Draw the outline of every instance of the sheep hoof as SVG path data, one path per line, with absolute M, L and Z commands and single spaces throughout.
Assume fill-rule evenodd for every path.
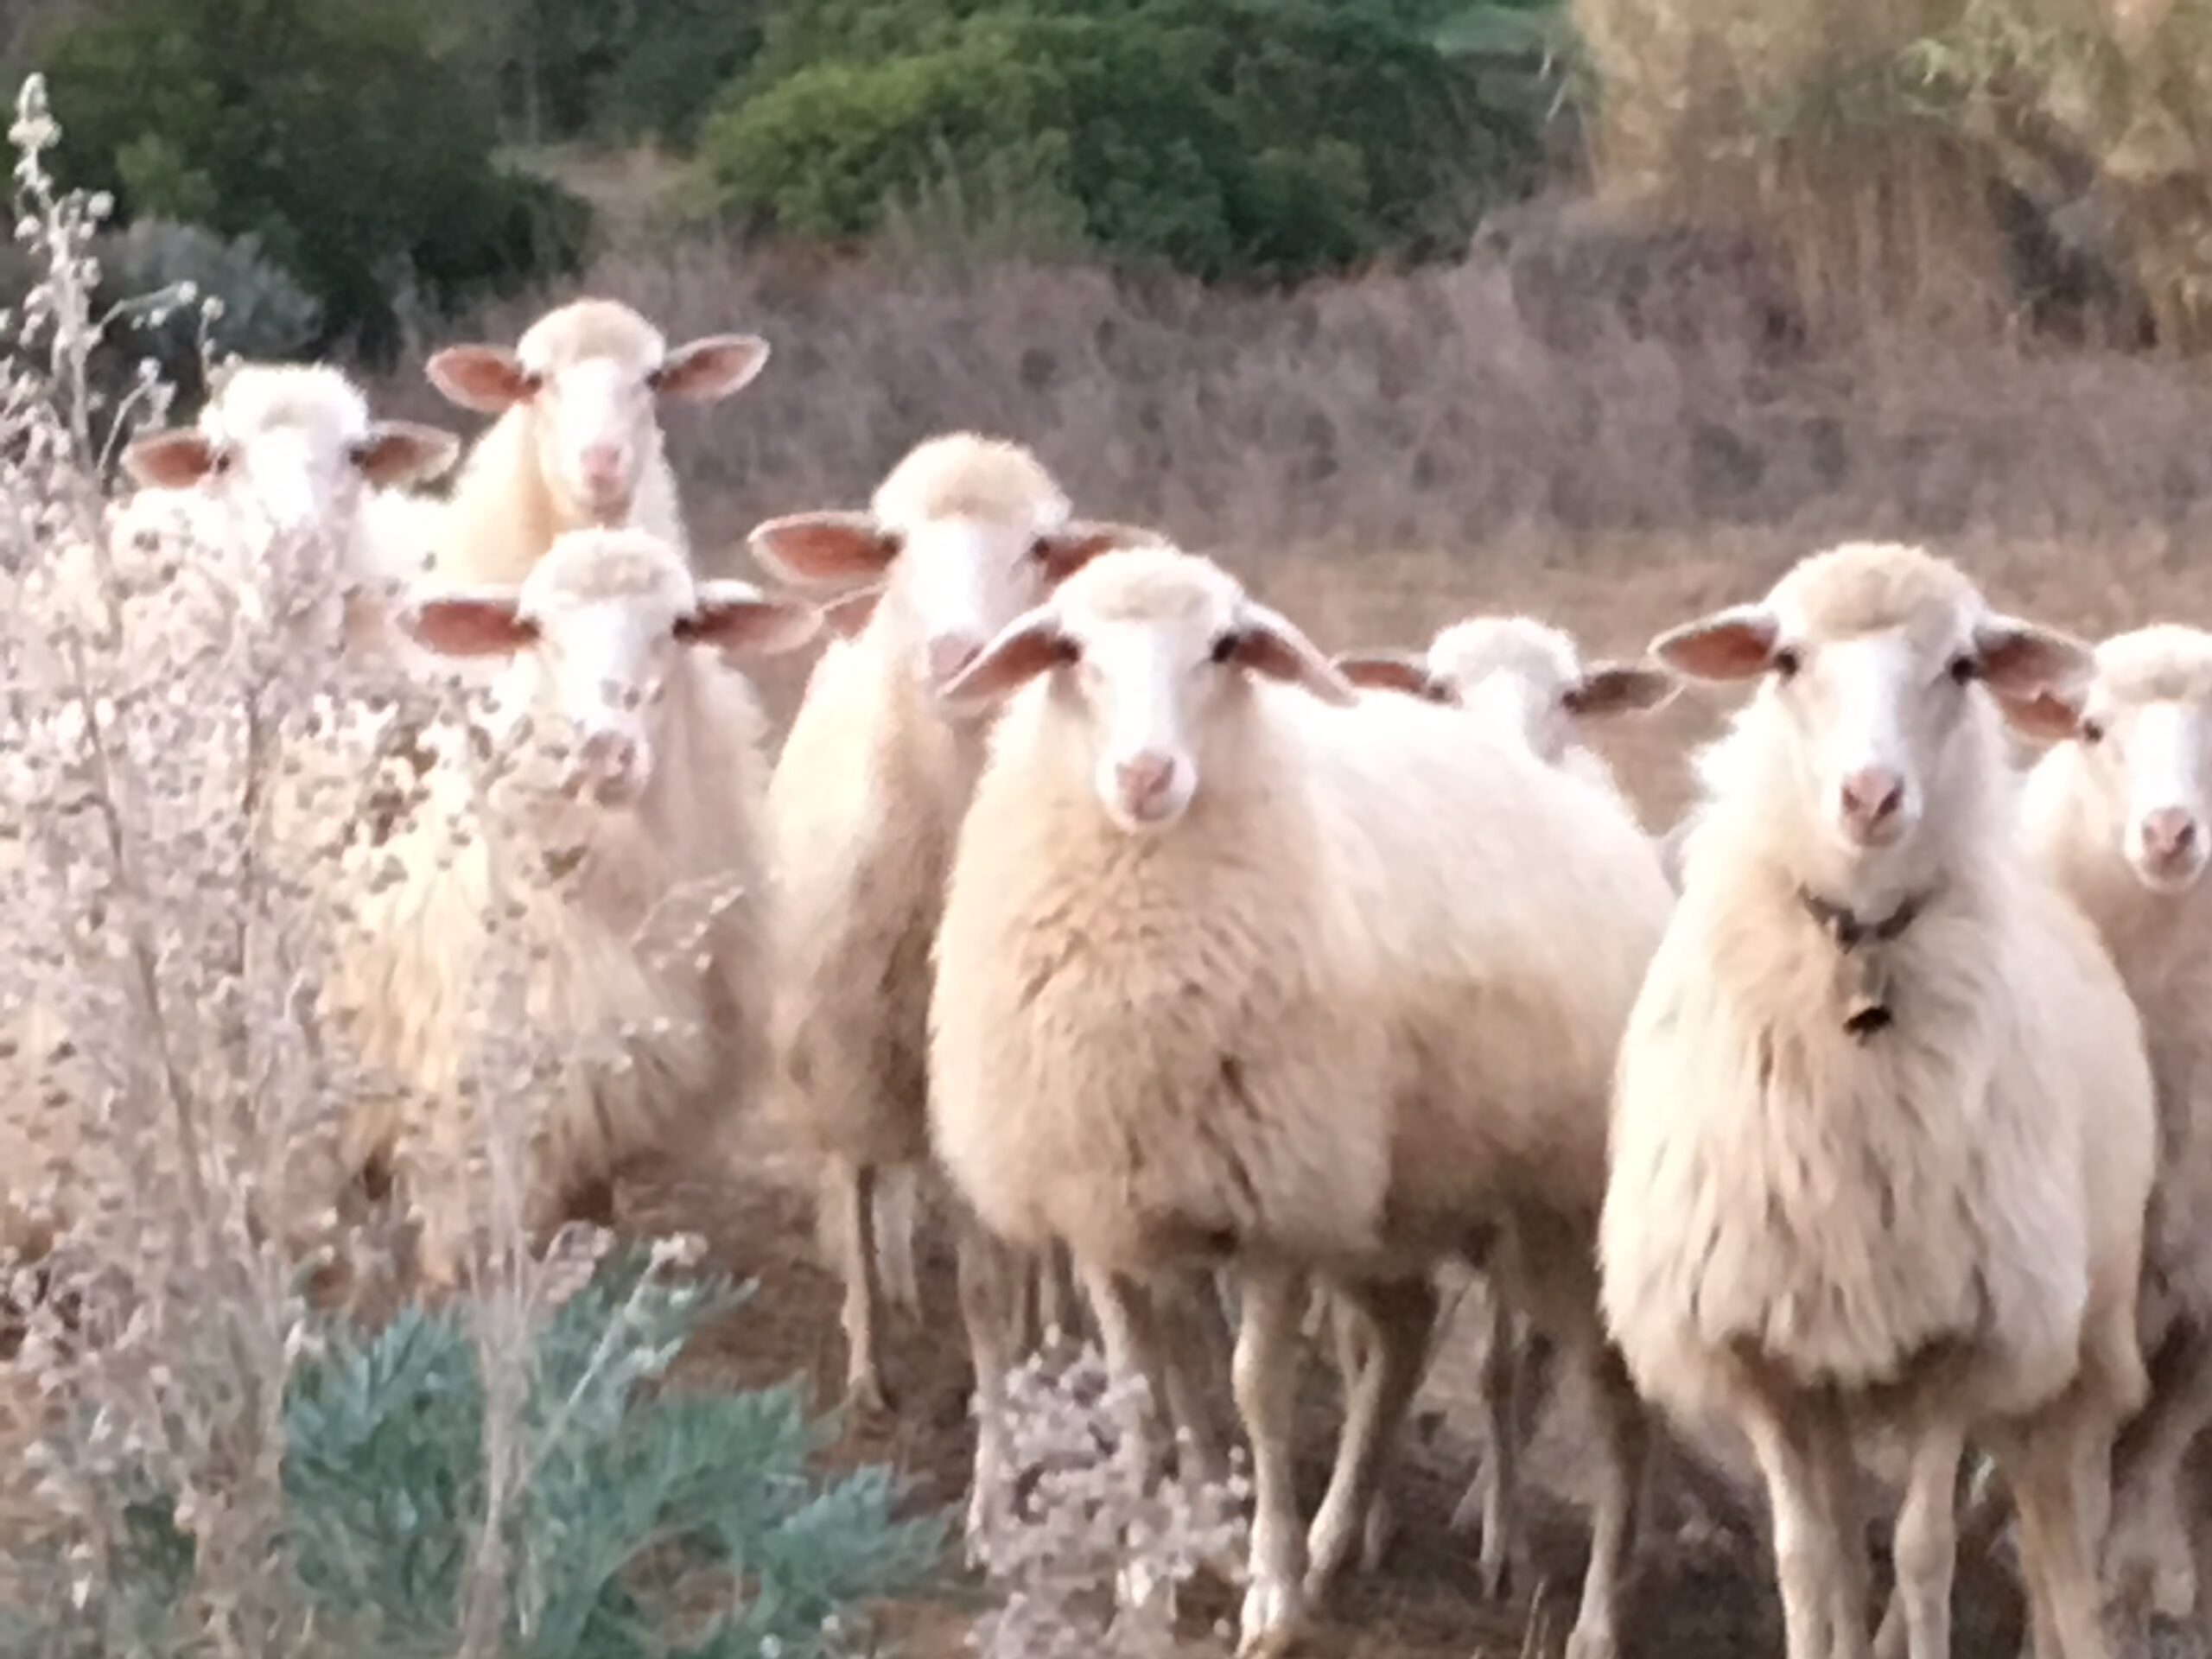
M 1563 1651 L 1563 1659 L 1618 1659 L 1618 1647 L 1616 1633 L 1607 1625 L 1587 1626 L 1579 1624 L 1567 1638 Z
M 1244 1597 L 1242 1612 L 1237 1659 L 1274 1659 L 1287 1651 L 1296 1638 L 1303 1614 L 1297 1590 L 1287 1581 L 1256 1577 Z
M 1363 1535 L 1359 1569 L 1364 1574 L 1372 1575 L 1379 1572 L 1387 1556 L 1396 1531 L 1395 1514 L 1386 1499 L 1378 1497 L 1370 1506 Z
M 879 1422 L 896 1414 L 896 1398 L 878 1376 L 866 1376 L 849 1380 L 843 1408 L 849 1420 L 864 1422 Z
M 1484 1599 L 1493 1602 L 1502 1601 L 1510 1593 L 1514 1575 L 1510 1553 L 1502 1549 L 1494 1554 L 1486 1548 L 1478 1563 L 1478 1580 L 1480 1594 Z

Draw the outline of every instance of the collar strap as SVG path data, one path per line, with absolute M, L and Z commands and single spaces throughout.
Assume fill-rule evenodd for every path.
M 1924 910 L 1930 896 L 1925 893 L 1910 897 L 1885 918 L 1869 922 L 1848 907 L 1831 902 L 1800 887 L 1797 896 L 1802 907 L 1831 939 L 1841 957 L 1839 989 L 1845 1010 L 1843 1028 L 1862 1043 L 1894 1023 L 1888 973 L 1872 957 L 1872 948 L 1890 944 L 1900 938 Z M 1857 954 L 1861 944 L 1871 947 L 1866 954 Z

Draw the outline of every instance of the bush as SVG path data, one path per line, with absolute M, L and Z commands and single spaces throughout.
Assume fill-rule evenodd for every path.
M 321 329 L 322 307 L 294 276 L 269 260 L 254 234 L 228 239 L 200 226 L 146 218 L 99 239 L 94 247 L 102 274 L 99 294 L 102 308 L 118 308 L 133 326 L 118 346 L 157 362 L 163 378 L 193 401 L 199 392 L 203 349 L 255 360 L 283 360 L 307 353 Z M 142 296 L 158 296 L 151 308 L 131 303 Z
M 605 1266 L 572 1234 L 541 1259 L 530 1249 L 520 1193 L 536 1108 L 574 1034 L 549 1032 L 520 1014 L 521 951 L 503 934 L 487 939 L 462 1089 L 480 1109 L 451 1153 L 486 1236 L 469 1252 L 466 1296 L 435 1313 L 407 1309 L 382 1330 L 309 1306 L 350 1289 L 361 1306 L 390 1289 L 385 1241 L 349 1219 L 342 1131 L 381 1080 L 365 1075 L 321 994 L 345 837 L 305 832 L 381 779 L 368 736 L 466 710 L 345 654 L 333 563 L 242 531 L 190 548 L 103 533 L 111 454 L 168 402 L 155 376 L 96 405 L 98 201 L 54 188 L 43 160 L 60 136 L 34 79 L 14 120 L 16 233 L 35 281 L 0 334 L 0 1285 L 14 1340 L 0 1356 L 0 1649 L 12 1659 L 429 1658 L 812 1656 L 868 1599 L 915 1578 L 935 1559 L 937 1525 L 893 1518 L 894 1488 L 880 1471 L 824 1482 L 812 1469 L 817 1440 L 788 1394 L 735 1395 L 660 1387 L 678 1348 L 731 1298 L 726 1286 L 672 1283 L 677 1245 Z
M 1525 189 L 1538 155 L 1532 121 L 1478 106 L 1469 81 L 1425 40 L 1380 12 L 1268 0 L 1149 0 L 1113 8 L 1057 0 L 978 8 L 941 1 L 900 6 L 853 3 L 803 10 L 767 46 L 755 75 L 706 122 L 698 162 L 707 204 L 749 231 L 842 238 L 873 233 L 892 206 L 955 180 L 1008 171 L 1057 196 L 1096 249 L 1211 277 L 1249 276 L 1293 279 L 1388 255 L 1421 259 L 1458 251 L 1485 207 Z
M 301 279 L 325 308 L 318 346 L 353 335 L 375 357 L 395 345 L 394 295 L 412 279 L 442 303 L 531 274 L 572 268 L 588 228 L 582 206 L 551 185 L 497 165 L 493 105 L 456 68 L 434 57 L 409 9 L 362 0 L 107 0 L 85 20 L 53 33 L 44 54 L 56 95 L 72 112 L 71 166 L 78 182 L 113 192 L 125 219 L 166 218 L 204 224 L 227 237 L 256 235 L 270 259 Z

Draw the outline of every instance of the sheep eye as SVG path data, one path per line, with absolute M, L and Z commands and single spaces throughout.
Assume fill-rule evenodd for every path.
M 1963 654 L 1954 658 L 1948 665 L 1948 671 L 1950 677 L 1957 683 L 1962 686 L 1971 683 L 1980 677 L 1980 665 L 1975 658 Z
M 1783 647 L 1775 652 L 1772 661 L 1772 669 L 1778 679 L 1786 682 L 1795 677 L 1802 667 L 1802 653 L 1796 647 Z
M 2078 732 L 2080 739 L 2085 745 L 2093 746 L 2100 742 L 2106 734 L 2106 726 L 2102 721 L 2086 718 L 2079 722 Z
M 1242 643 L 1242 636 L 1233 631 L 1217 635 L 1211 644 L 1209 654 L 1211 662 L 1218 665 L 1225 665 L 1234 659 Z
M 664 384 L 665 374 L 665 365 L 659 365 L 647 371 L 644 378 L 644 384 L 648 391 L 658 391 Z
M 235 457 L 229 449 L 218 449 L 213 455 L 209 469 L 217 475 L 227 474 L 233 469 Z
M 520 380 L 521 396 L 525 398 L 534 397 L 544 389 L 545 378 L 542 373 L 533 372 L 524 374 Z

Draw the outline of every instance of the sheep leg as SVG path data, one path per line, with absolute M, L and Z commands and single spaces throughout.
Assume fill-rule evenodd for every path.
M 1832 1406 L 1811 1400 L 1770 1401 L 1756 1393 L 1747 1401 L 1743 1425 L 1766 1486 L 1771 1510 L 1777 1581 L 1783 1605 L 1788 1659 L 1834 1659 L 1838 1649 L 1834 1618 L 1838 1602 L 1834 1586 L 1846 1575 L 1834 1516 L 1827 1506 L 1821 1446 L 1834 1413 Z
M 1494 1287 L 1489 1291 L 1489 1329 L 1478 1379 L 1478 1400 L 1487 1444 L 1483 1461 L 1450 1520 L 1451 1529 L 1460 1534 L 1480 1529 L 1479 1581 L 1484 1596 L 1492 1600 L 1503 1597 L 1510 1587 L 1516 1543 L 1511 1520 L 1517 1508 L 1518 1460 L 1528 1409 L 1530 1379 L 1524 1351 L 1514 1342 L 1515 1324 L 1510 1309 Z
M 1153 1302 L 1147 1288 L 1123 1274 L 1107 1269 L 1084 1269 L 1084 1283 L 1099 1324 L 1109 1376 L 1116 1385 L 1142 1384 L 1141 1394 L 1130 1401 L 1124 1415 L 1122 1451 L 1147 1488 L 1159 1478 L 1164 1465 L 1164 1438 L 1159 1431 L 1167 1413 L 1168 1388 L 1165 1382 Z
M 2189 1323 L 2173 1333 L 2153 1358 L 2148 1404 L 2122 1435 L 2113 1462 L 2119 1524 L 2107 1545 L 2107 1572 L 2122 1604 L 2185 1616 L 2202 1592 L 2187 1547 L 2190 1533 L 2181 1488 L 2191 1450 L 2212 1421 L 2212 1338 L 2202 1326 Z
M 1433 1280 L 1425 1274 L 1404 1279 L 1349 1283 L 1336 1287 L 1340 1305 L 1354 1310 L 1366 1328 L 1368 1355 L 1351 1392 L 1330 1486 L 1310 1535 L 1306 1593 L 1313 1600 L 1322 1596 L 1351 1556 L 1380 1488 L 1382 1471 L 1421 1377 L 1422 1365 L 1439 1300 Z
M 1211 1386 L 1231 1372 L 1230 1336 L 1209 1274 L 1192 1274 L 1163 1282 L 1155 1288 L 1155 1311 L 1169 1412 L 1176 1431 L 1179 1475 L 1190 1485 L 1219 1486 L 1228 1480 L 1230 1431 L 1215 1406 Z
M 1587 1378 L 1589 1397 L 1599 1418 L 1599 1487 L 1593 1512 L 1592 1550 L 1576 1622 L 1566 1644 L 1565 1659 L 1611 1659 L 1618 1652 L 1621 1605 L 1633 1557 L 1649 1447 L 1649 1421 L 1619 1356 L 1593 1324 L 1577 1336 L 1577 1357 Z
M 891 1170 L 877 1188 L 874 1217 L 877 1269 L 885 1297 L 893 1306 L 917 1316 L 922 1308 L 913 1249 L 919 1216 L 919 1183 L 918 1168 L 908 1164 Z
M 1239 1659 L 1277 1653 L 1294 1638 L 1302 1614 L 1300 1592 L 1305 1539 L 1299 1522 L 1293 1462 L 1300 1281 L 1296 1274 L 1278 1267 L 1247 1266 L 1241 1287 L 1242 1313 L 1234 1358 L 1235 1392 L 1253 1458 L 1254 1504 L 1249 1582 L 1241 1612 Z
M 1955 1581 L 1957 1560 L 1969 1554 L 1986 1554 L 1993 1545 L 2010 1514 L 2000 1488 L 1987 1487 L 1976 1491 L 1963 1456 L 1953 1482 L 1952 1511 L 1954 1543 L 1949 1575 Z M 1907 1608 L 1906 1557 L 1906 1512 L 1901 1511 L 1893 1551 L 1897 1576 L 1873 1643 L 1873 1659 L 1907 1659 L 1910 1638 Z M 1909 1510 L 1915 1497 L 1910 1474 L 1905 1508 Z
M 823 1203 L 835 1230 L 835 1252 L 843 1281 L 842 1327 L 847 1344 L 846 1400 L 849 1410 L 861 1415 L 881 1415 L 892 1409 L 893 1399 L 882 1382 L 879 1336 L 875 1211 L 879 1172 L 872 1166 L 837 1158 L 830 1160 L 823 1175 Z
M 976 1220 L 963 1216 L 957 1242 L 956 1267 L 960 1306 L 974 1371 L 976 1442 L 966 1523 L 968 1553 L 971 1565 L 981 1565 L 987 1558 L 991 1543 L 1014 1519 L 1014 1485 L 1019 1472 L 1014 1465 L 1005 1382 L 1020 1358 L 1020 1306 L 1028 1262 L 985 1231 Z
M 1040 1254 L 1036 1263 L 1034 1296 L 1040 1339 L 1049 1342 L 1056 1335 L 1073 1339 L 1081 1337 L 1081 1304 L 1077 1296 L 1065 1249 L 1056 1243 Z
M 2078 1384 L 2057 1405 L 2000 1444 L 2000 1455 L 2017 1502 L 2023 1570 L 2031 1589 L 2033 1647 L 2038 1659 L 2104 1659 L 2107 1651 L 2100 1621 L 2101 1595 L 2092 1562 L 2089 1517 L 2099 1506 L 2091 1485 L 2090 1457 L 2109 1447 L 2110 1426 L 2091 1408 Z
M 1926 1424 L 1913 1450 L 1905 1496 L 1896 1527 L 1893 1550 L 1897 1589 L 1910 1659 L 1947 1659 L 1950 1652 L 1952 1592 L 1957 1557 L 1956 1499 L 1964 1452 L 1963 1430 L 1955 1421 L 1941 1421 Z

